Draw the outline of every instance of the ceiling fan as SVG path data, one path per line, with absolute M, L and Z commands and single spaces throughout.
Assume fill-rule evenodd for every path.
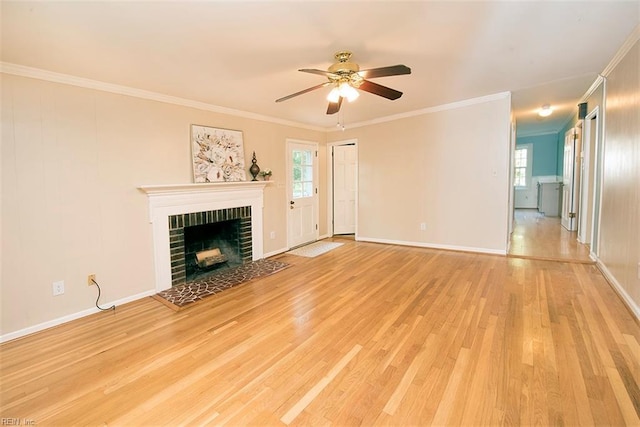
M 276 102 L 281 102 L 326 86 L 334 86 L 327 98 L 329 102 L 327 114 L 334 114 L 339 111 L 344 98 L 351 102 L 359 96 L 358 89 L 392 100 L 402 97 L 402 92 L 377 84 L 367 79 L 381 77 L 410 74 L 412 69 L 404 65 L 396 65 L 364 70 L 360 70 L 359 65 L 349 61 L 352 53 L 348 51 L 340 51 L 335 54 L 336 63 L 330 66 L 327 71 L 316 69 L 302 69 L 298 71 L 314 74 L 322 75 L 328 78 L 328 81 L 281 98 L 277 99 Z

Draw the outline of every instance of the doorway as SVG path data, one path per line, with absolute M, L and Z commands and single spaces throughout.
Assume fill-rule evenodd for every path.
M 540 191 L 533 195 L 533 200 L 539 200 L 533 206 L 514 209 L 514 225 L 508 245 L 508 257 L 550 260 L 568 262 L 593 263 L 589 251 L 589 247 L 578 241 L 576 229 L 579 219 L 577 215 L 579 211 L 577 206 L 572 207 L 571 203 L 580 203 L 581 161 L 581 145 L 580 136 L 583 125 L 579 123 L 575 127 L 569 130 L 565 135 L 559 134 L 557 141 L 564 149 L 565 156 L 563 160 L 564 169 L 564 180 L 566 184 L 562 189 L 562 204 L 561 217 L 543 214 L 547 209 L 540 205 Z M 516 168 L 517 162 L 512 158 L 512 169 Z M 518 183 L 514 177 L 512 184 Z M 552 199 L 557 203 L 558 196 Z
M 589 248 L 576 240 L 576 233 L 568 230 L 561 225 L 561 219 L 557 217 L 547 217 L 536 209 L 515 209 L 514 213 L 515 219 L 515 225 L 510 241 L 508 256 L 514 258 L 520 258 L 582 263 L 594 263 L 590 257 Z
M 288 247 L 293 248 L 318 240 L 318 179 L 317 162 L 318 144 L 313 142 L 294 140 L 287 140 L 287 193 L 288 213 L 287 217 L 288 225 Z
M 328 203 L 329 235 L 357 235 L 357 208 L 358 182 L 357 178 L 358 160 L 357 139 L 352 139 L 328 144 L 327 148 L 328 166 L 327 174 L 328 178 Z
M 590 246 L 591 256 L 598 256 L 599 228 L 600 202 L 602 159 L 602 146 L 600 138 L 600 126 L 599 107 L 595 107 L 585 118 L 584 123 L 584 140 L 583 147 L 584 155 L 582 173 L 583 175 L 581 193 L 581 210 L 584 214 L 580 218 L 578 226 L 578 237 L 579 241 Z
M 563 168 L 562 204 L 561 217 L 561 223 L 563 227 L 570 231 L 577 231 L 580 200 L 580 180 L 581 176 L 580 172 L 582 165 L 581 123 L 579 123 L 573 128 L 568 130 L 565 135 L 564 149 Z

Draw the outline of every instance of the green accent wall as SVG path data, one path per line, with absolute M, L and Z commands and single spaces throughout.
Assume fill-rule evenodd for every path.
M 517 137 L 516 141 L 516 145 L 528 144 L 532 144 L 533 149 L 532 170 L 532 176 L 537 176 L 562 175 L 562 163 L 563 147 L 559 149 L 559 137 L 557 133 L 523 137 Z

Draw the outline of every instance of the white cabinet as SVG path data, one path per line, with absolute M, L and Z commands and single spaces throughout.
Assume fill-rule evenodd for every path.
M 538 211 L 549 217 L 556 217 L 560 214 L 562 187 L 562 182 L 549 182 L 547 183 L 538 183 L 538 203 L 537 205 Z

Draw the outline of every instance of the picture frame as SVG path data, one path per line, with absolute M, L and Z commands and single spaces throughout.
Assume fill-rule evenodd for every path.
M 217 128 L 193 124 L 191 128 L 191 145 L 194 182 L 199 183 L 234 181 L 246 181 L 243 142 L 243 135 L 242 131 Z

